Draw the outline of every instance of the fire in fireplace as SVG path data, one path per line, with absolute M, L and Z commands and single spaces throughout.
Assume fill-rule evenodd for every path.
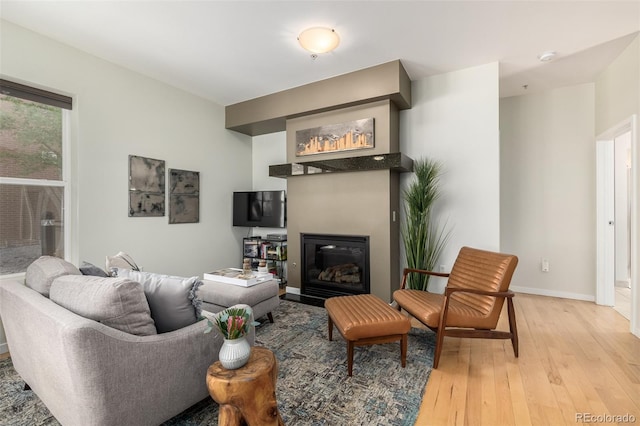
M 301 294 L 325 298 L 334 296 L 370 293 L 369 262 L 369 236 L 361 236 L 330 235 L 318 234 L 301 234 L 302 273 Z

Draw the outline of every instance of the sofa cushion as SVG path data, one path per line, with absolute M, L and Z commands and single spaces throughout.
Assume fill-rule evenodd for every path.
M 84 275 L 88 275 L 102 277 L 107 277 L 108 275 L 106 272 L 99 267 L 95 265 L 85 261 L 83 261 L 79 268 L 80 272 Z
M 118 277 L 127 278 L 141 283 L 148 301 L 157 331 L 161 333 L 172 331 L 196 323 L 200 315 L 200 308 L 201 302 L 196 296 L 196 290 L 203 283 L 196 277 L 186 278 L 132 270 L 117 268 L 115 270 Z
M 79 315 L 102 323 L 108 326 L 133 335 L 153 335 L 157 333 L 142 286 L 135 281 L 123 278 L 106 278 L 91 276 L 83 276 L 67 275 L 55 279 L 51 286 L 50 299 L 59 305 Z
M 51 256 L 42 256 L 33 262 L 27 267 L 25 278 L 25 284 L 32 289 L 38 292 L 44 296 L 49 298 L 50 288 L 52 283 L 56 278 L 67 275 L 81 275 L 81 272 L 72 264 L 62 259 Z

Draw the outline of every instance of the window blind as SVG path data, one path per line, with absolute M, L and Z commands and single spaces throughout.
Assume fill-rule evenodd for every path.
M 0 79 L 0 92 L 3 94 L 48 105 L 70 110 L 72 109 L 72 98 L 70 97 L 44 90 L 28 86 L 3 79 Z

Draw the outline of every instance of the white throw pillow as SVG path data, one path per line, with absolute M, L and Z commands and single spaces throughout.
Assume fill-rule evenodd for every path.
M 119 268 L 137 271 L 141 270 L 134 261 L 132 257 L 126 253 L 119 251 L 116 255 L 112 256 L 106 256 L 105 266 L 107 274 L 111 276 L 116 276 L 113 271 L 115 268 Z

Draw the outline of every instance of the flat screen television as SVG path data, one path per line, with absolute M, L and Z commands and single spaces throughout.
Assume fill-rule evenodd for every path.
M 286 227 L 286 194 L 284 190 L 278 190 L 274 191 L 246 191 L 233 193 L 233 226 L 282 228 Z

